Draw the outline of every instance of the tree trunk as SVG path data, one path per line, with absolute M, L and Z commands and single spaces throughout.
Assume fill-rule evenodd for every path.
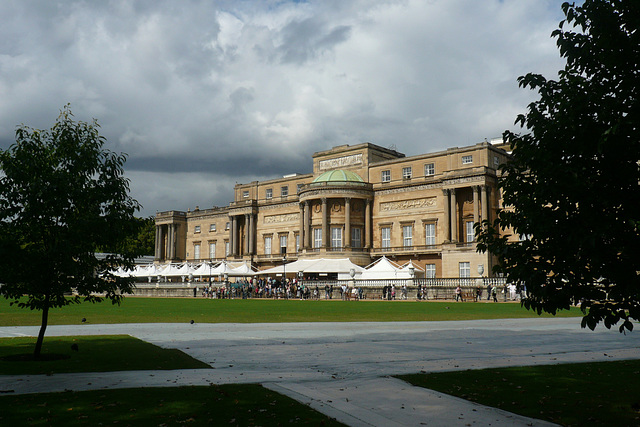
M 34 359 L 39 359 L 40 357 L 43 341 L 48 322 L 49 301 L 49 297 L 47 296 L 45 301 L 45 305 L 42 311 L 42 317 L 41 326 L 34 351 Z

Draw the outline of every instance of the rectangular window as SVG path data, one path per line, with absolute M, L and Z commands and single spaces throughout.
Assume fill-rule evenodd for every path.
M 265 255 L 271 255 L 272 251 L 272 237 L 270 236 L 264 238 L 265 247 L 264 251 Z
M 214 223 L 215 224 L 210 224 L 210 232 L 216 232 L 216 224 Z
M 424 164 L 424 175 L 427 176 L 431 176 L 435 175 L 435 165 L 434 163 Z
M 436 265 L 434 264 L 426 264 L 425 267 L 425 278 L 436 278 Z
M 391 174 L 390 170 L 383 170 L 381 173 L 381 180 L 383 183 L 386 182 L 390 182 L 391 180 Z
M 410 167 L 404 167 L 402 170 L 402 178 L 405 179 L 411 179 L 412 177 L 412 168 Z
M 314 240 L 314 244 L 313 247 L 316 248 L 321 248 L 322 246 L 322 229 L 320 228 L 315 228 L 313 231 Z
M 216 242 L 210 242 L 209 245 L 209 258 L 211 259 L 215 259 L 216 257 Z
M 298 234 L 295 235 L 295 240 L 296 252 L 297 254 L 300 250 L 300 235 Z
M 281 189 L 281 197 L 287 197 L 288 195 L 288 186 L 282 186 Z
M 229 230 L 230 228 L 230 222 L 226 222 L 225 229 L 225 230 Z
M 331 247 L 336 249 L 338 248 L 342 248 L 342 228 L 340 227 L 332 227 L 331 230 Z
M 194 259 L 198 260 L 199 258 L 200 260 L 200 244 L 194 244 Z
M 471 277 L 471 275 L 470 262 L 459 262 L 459 277 L 462 278 L 467 278 Z
M 225 257 L 229 256 L 230 254 L 230 243 L 227 239 L 225 242 Z
M 265 194 L 266 199 L 271 199 L 273 196 L 273 190 L 271 188 L 267 188 L 266 191 L 266 196 Z
M 465 223 L 466 231 L 466 242 L 470 243 L 474 241 L 474 222 L 472 221 L 468 221 Z
M 385 227 L 381 228 L 381 247 L 384 249 L 389 249 L 391 246 L 391 228 L 389 227 Z
M 286 254 L 287 252 L 287 239 L 288 241 L 287 235 L 281 235 L 280 237 L 279 235 L 280 245 L 280 253 L 282 254 Z
M 413 246 L 412 239 L 412 232 L 413 226 L 409 225 L 406 225 L 402 227 L 403 231 L 403 245 L 406 249 Z
M 494 156 L 494 164 L 495 166 L 499 166 L 500 162 L 498 156 Z
M 471 155 L 465 155 L 467 156 L 462 156 L 462 164 L 469 164 L 473 163 L 473 156 Z
M 249 192 L 250 191 L 246 190 L 244 191 L 243 192 L 243 198 L 248 198 L 249 196 Z
M 434 223 L 429 223 L 425 224 L 425 245 L 430 246 L 432 246 L 436 244 L 436 224 Z
M 354 248 L 362 248 L 362 229 L 360 228 L 352 228 L 351 233 L 352 234 L 351 239 L 351 246 Z
M 201 227 L 202 226 L 198 225 L 194 227 L 194 233 L 200 233 L 201 231 Z

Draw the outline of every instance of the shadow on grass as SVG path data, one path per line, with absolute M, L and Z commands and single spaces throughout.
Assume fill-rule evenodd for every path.
M 414 385 L 424 387 L 475 402 L 533 418 L 541 419 L 567 426 L 598 425 L 625 426 L 640 425 L 640 382 L 636 381 L 640 373 L 640 360 L 519 367 L 407 375 L 397 377 Z
M 177 349 L 165 349 L 127 335 L 115 335 L 111 336 L 70 336 L 45 338 L 40 359 L 34 360 L 31 353 L 35 345 L 36 337 L 0 338 L 0 375 L 50 374 L 55 373 L 124 371 L 133 370 L 211 369 L 210 365 L 195 359 Z

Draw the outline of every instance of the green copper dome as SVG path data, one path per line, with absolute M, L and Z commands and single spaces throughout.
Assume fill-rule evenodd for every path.
M 320 175 L 314 179 L 312 183 L 347 182 L 357 182 L 364 183 L 364 180 L 357 174 L 351 171 L 338 169 L 340 170 L 333 170 L 325 172 Z

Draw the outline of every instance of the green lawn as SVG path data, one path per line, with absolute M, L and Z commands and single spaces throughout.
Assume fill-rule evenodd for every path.
M 212 300 L 200 298 L 149 298 L 127 297 L 119 307 L 107 302 L 96 304 L 84 303 L 50 310 L 49 324 L 80 324 L 83 317 L 91 324 L 138 323 L 181 323 L 193 320 L 200 323 L 232 323 L 360 321 L 437 321 L 539 317 L 536 313 L 526 310 L 517 303 L 432 302 L 406 301 L 342 301 L 338 300 L 320 301 L 239 299 L 229 300 Z M 40 312 L 10 306 L 8 300 L 0 299 L 0 326 L 40 325 Z M 582 316 L 578 307 L 568 311 L 559 312 L 558 317 Z
M 9 396 L 0 396 L 0 426 L 87 426 L 110 425 L 141 426 L 209 426 L 213 425 L 238 426 L 278 426 L 285 425 L 338 426 L 342 424 L 294 400 L 256 385 L 247 384 L 243 385 L 217 385 L 198 387 L 122 389 Z
M 566 426 L 581 426 L 585 425 L 602 426 L 636 426 L 640 424 L 640 360 L 505 368 L 424 374 L 406 375 L 398 377 L 413 384 L 530 417 L 546 420 Z
M 197 360 L 176 349 L 164 349 L 127 335 L 108 336 L 45 337 L 42 350 L 43 360 L 36 361 L 19 359 L 15 360 L 17 355 L 31 356 L 35 345 L 36 337 L 0 338 L 0 375 L 44 374 L 74 372 L 101 372 L 135 370 L 159 370 L 212 368 L 207 364 Z M 60 355 L 64 357 L 47 360 L 52 355 Z M 78 351 L 71 350 L 72 344 L 77 344 Z

